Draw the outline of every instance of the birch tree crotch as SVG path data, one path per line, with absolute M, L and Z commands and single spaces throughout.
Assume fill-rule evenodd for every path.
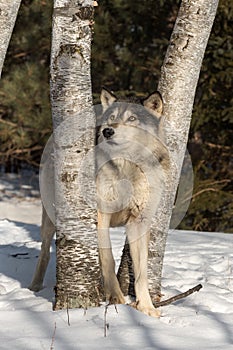
M 164 102 L 163 125 L 165 133 L 165 140 L 170 153 L 170 159 L 172 168 L 166 192 L 160 204 L 159 209 L 154 219 L 151 229 L 150 256 L 149 265 L 150 288 L 155 300 L 160 293 L 163 261 L 167 235 L 177 188 L 187 143 L 196 88 L 206 47 L 218 6 L 218 0 L 211 0 L 207 1 L 199 0 L 182 0 L 179 11 L 161 71 L 161 77 L 158 86 L 158 90 L 163 97 Z
M 97 306 L 102 299 L 101 277 L 98 261 L 98 254 L 96 238 L 96 210 L 87 204 L 79 185 L 80 165 L 90 149 L 94 148 L 95 142 L 95 117 L 92 106 L 92 99 L 90 65 L 91 38 L 93 15 L 93 1 L 55 0 L 54 5 L 51 60 L 51 99 L 54 130 L 54 160 L 55 182 L 56 230 L 57 267 L 56 272 L 57 277 L 55 309 L 81 307 Z M 83 189 L 88 187 L 88 178 L 94 167 L 85 171 L 82 182 Z M 94 191 L 93 187 L 90 191 Z
M 5 57 L 12 33 L 15 23 L 18 12 L 20 6 L 21 0 L 0 0 L 0 26 L 1 30 L 0 39 L 0 78 L 1 76 L 2 69 L 5 58 Z

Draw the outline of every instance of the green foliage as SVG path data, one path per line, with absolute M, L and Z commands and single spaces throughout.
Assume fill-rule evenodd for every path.
M 219 6 L 218 11 L 206 51 L 198 86 L 197 95 L 193 116 L 192 129 L 196 130 L 202 128 L 202 135 L 209 141 L 216 143 L 220 142 L 225 145 L 232 145 L 232 140 L 226 130 L 230 128 L 232 132 L 233 120 L 233 103 L 232 88 L 233 66 L 233 6 L 231 0 L 221 0 Z
M 186 217 L 182 222 L 181 227 L 186 229 L 190 227 L 194 229 L 215 231 L 233 232 L 233 160 L 232 156 L 233 152 L 233 101 L 232 90 L 233 68 L 233 5 L 231 0 L 220 0 L 219 7 L 215 21 L 204 58 L 198 86 L 194 108 L 190 133 L 190 144 L 196 148 L 201 146 L 201 151 L 198 158 L 195 163 L 195 177 L 194 196 Z M 199 135 L 199 145 L 191 140 L 195 133 Z
M 233 232 L 233 199 L 232 176 L 232 169 L 227 169 L 226 167 L 228 163 L 229 157 L 226 153 L 226 159 L 222 159 L 222 149 L 212 149 L 212 147 L 208 149 L 208 145 L 203 144 L 204 153 L 197 165 L 194 168 L 195 180 L 192 201 L 187 213 L 179 228 L 184 229 L 189 229 L 206 231 L 229 232 Z M 216 152 L 216 157 L 219 153 L 219 162 L 217 162 L 215 157 L 215 165 L 214 162 L 213 152 Z
M 51 5 L 48 6 L 45 1 L 36 0 L 32 1 L 27 0 L 22 3 L 8 52 L 0 84 L 0 137 L 1 141 L 0 158 L 1 162 L 20 160 L 28 161 L 34 164 L 39 164 L 40 155 L 46 141 L 51 132 L 51 116 L 49 98 L 49 62 L 50 48 L 51 26 Z
M 121 1 L 123 0 L 102 0 L 99 5 L 96 11 L 92 55 L 92 64 L 93 88 L 94 92 L 99 92 L 102 85 L 108 87 L 116 91 L 121 90 L 150 91 L 155 91 L 160 73 L 160 67 L 162 63 L 176 16 L 178 8 L 178 1 L 171 0 L 156 2 L 152 0 L 144 2 L 137 0 Z

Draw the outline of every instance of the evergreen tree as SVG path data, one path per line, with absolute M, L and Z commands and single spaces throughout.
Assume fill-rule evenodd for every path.
M 10 44 L 3 72 L 3 78 L 0 84 L 0 94 L 1 98 L 0 107 L 0 115 L 1 163 L 14 164 L 16 160 L 26 161 L 33 164 L 39 164 L 40 156 L 46 141 L 51 132 L 51 116 L 49 98 L 49 68 L 51 25 L 51 5 L 45 1 L 37 0 L 24 0 L 20 9 L 13 35 Z M 11 170 L 10 166 L 7 170 Z
M 186 216 L 180 227 L 185 229 L 191 228 L 198 230 L 233 232 L 233 164 L 232 160 L 233 146 L 233 103 L 232 90 L 233 68 L 233 6 L 231 0 L 221 0 L 219 6 L 215 22 L 206 52 L 200 77 L 193 114 L 191 127 L 189 149 L 193 155 L 195 176 L 194 193 L 190 207 Z
M 165 0 L 155 4 L 153 0 L 146 1 L 146 3 L 138 0 L 130 0 L 126 2 L 121 0 L 114 1 L 102 0 L 96 11 L 95 22 L 95 28 L 92 52 L 92 62 L 93 88 L 94 92 L 98 92 L 102 84 L 114 90 L 133 90 L 139 92 L 144 92 L 154 90 L 157 85 L 160 74 L 160 68 L 167 48 L 173 25 L 177 15 L 179 1 Z

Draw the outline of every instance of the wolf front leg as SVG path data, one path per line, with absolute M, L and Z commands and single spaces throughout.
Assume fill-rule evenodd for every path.
M 148 284 L 147 268 L 148 260 L 148 248 L 150 236 L 149 231 L 145 231 L 141 230 L 141 225 L 136 222 L 130 222 L 126 227 L 126 231 L 130 247 L 130 252 L 133 264 L 135 282 L 136 304 L 136 308 L 142 312 L 150 316 L 156 317 L 160 317 L 160 311 L 154 307 L 149 293 Z
M 104 289 L 106 298 L 110 303 L 117 304 L 124 304 L 125 300 L 115 273 L 115 262 L 113 257 L 110 238 L 109 231 L 111 216 L 111 214 L 105 214 L 98 211 L 98 237 L 99 255 L 102 272 L 104 283 Z
M 48 216 L 43 206 L 42 217 L 41 234 L 41 238 L 42 242 L 40 255 L 37 264 L 33 279 L 29 287 L 29 289 L 36 292 L 42 289 L 43 287 L 43 282 L 46 271 L 50 257 L 50 248 L 53 236 L 55 232 L 55 228 L 52 222 Z

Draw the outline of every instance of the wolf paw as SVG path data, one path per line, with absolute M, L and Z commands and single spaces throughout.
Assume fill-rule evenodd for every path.
M 125 299 L 122 293 L 118 293 L 114 292 L 112 294 L 111 292 L 108 296 L 107 294 L 107 299 L 108 299 L 110 304 L 125 304 Z
M 123 294 L 119 286 L 117 284 L 113 287 L 115 288 L 108 288 L 105 290 L 106 298 L 109 302 L 111 304 L 125 304 L 125 299 Z
M 116 276 L 114 276 L 110 279 L 110 278 L 105 280 L 104 287 L 106 299 L 108 300 L 110 304 L 125 304 L 125 299 L 120 287 L 117 279 Z M 112 282 L 110 284 L 109 280 L 110 281 Z
M 161 316 L 161 311 L 155 308 L 151 308 L 149 309 L 145 309 L 141 310 L 142 312 L 149 316 L 150 316 L 158 318 Z
M 150 316 L 158 318 L 161 316 L 161 311 L 156 308 L 155 309 L 152 305 L 152 308 L 151 306 L 147 307 L 140 305 L 140 303 L 138 302 L 134 302 L 130 304 L 132 306 L 137 309 L 137 310 L 142 312 L 147 315 Z
M 34 292 L 38 292 L 43 289 L 43 284 L 33 284 L 32 282 L 32 284 L 28 286 L 28 289 Z

